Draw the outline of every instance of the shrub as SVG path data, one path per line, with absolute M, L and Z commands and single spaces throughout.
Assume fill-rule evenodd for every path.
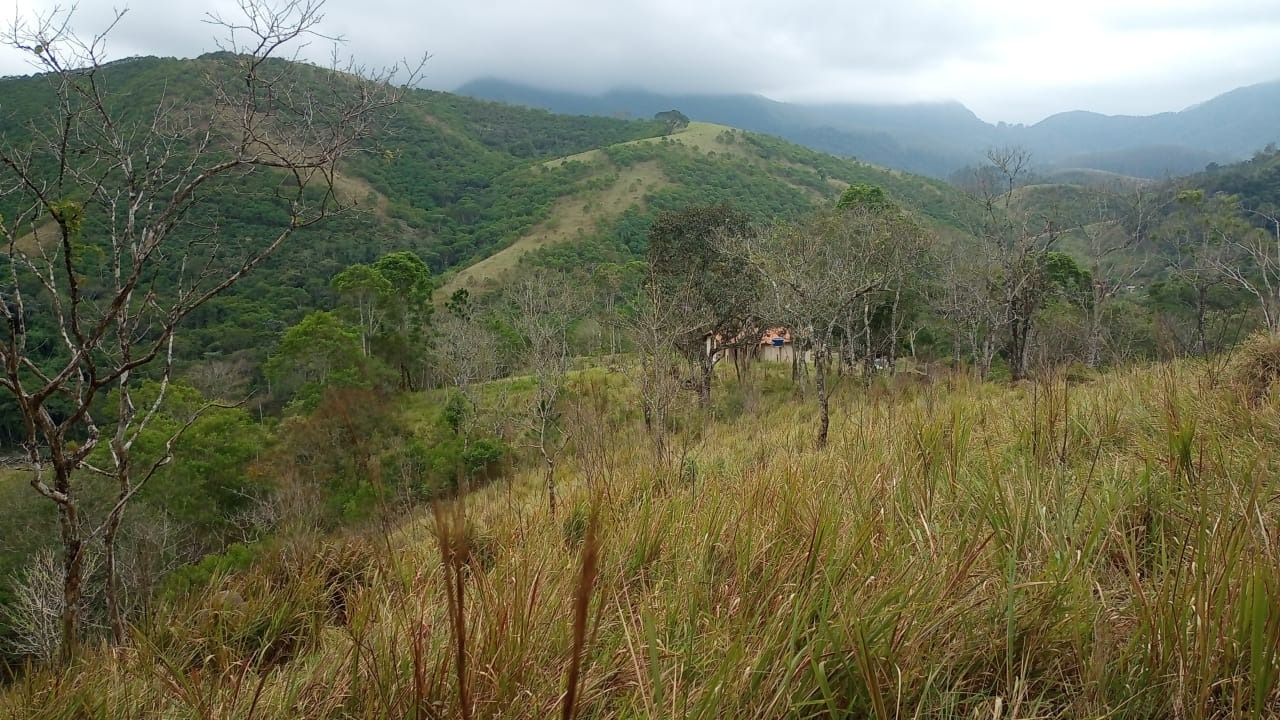
M 498 476 L 501 462 L 507 451 L 506 445 L 498 438 L 485 437 L 474 440 L 471 445 L 461 454 L 469 477 L 475 477 L 482 476 L 490 479 Z
M 1250 404 L 1257 404 L 1266 398 L 1273 384 L 1280 379 L 1280 337 L 1268 334 L 1260 334 L 1251 338 L 1241 346 L 1239 358 L 1234 369 L 1233 382 L 1236 388 L 1242 392 Z
M 261 543 L 233 543 L 223 553 L 207 555 L 198 562 L 182 566 L 164 580 L 161 586 L 161 596 L 171 599 L 207 589 L 215 578 L 248 570 L 261 555 L 262 547 Z

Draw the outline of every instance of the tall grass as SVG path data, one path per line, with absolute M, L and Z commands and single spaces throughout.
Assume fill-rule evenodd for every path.
M 837 393 L 830 447 L 814 451 L 810 409 L 786 391 L 760 396 L 726 378 L 724 394 L 740 393 L 739 413 L 702 428 L 683 467 L 655 465 L 637 422 L 610 421 L 611 449 L 588 445 L 567 465 L 561 517 L 548 517 L 535 468 L 506 485 L 487 486 L 457 505 L 418 516 L 380 539 L 301 540 L 250 573 L 222 578 L 212 592 L 161 607 L 128 650 L 102 651 L 77 672 L 32 674 L 0 695 L 0 710 L 10 717 L 429 718 L 625 717 L 738 718 L 1260 718 L 1280 715 L 1277 650 L 1280 646 L 1280 473 L 1280 402 L 1204 379 L 1202 366 L 1181 364 L 1119 371 L 1084 385 L 1053 377 L 1016 388 L 967 382 L 894 383 Z

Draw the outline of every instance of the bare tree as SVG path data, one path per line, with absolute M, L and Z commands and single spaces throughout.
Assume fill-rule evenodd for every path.
M 1104 319 L 1106 307 L 1119 291 L 1143 269 L 1143 264 L 1127 257 L 1126 252 L 1145 241 L 1156 221 L 1160 202 L 1157 194 L 1138 186 L 1129 192 L 1102 191 L 1094 194 L 1092 215 L 1080 225 L 1079 232 L 1084 239 L 1089 266 L 1091 288 L 1088 300 L 1088 321 L 1085 352 L 1085 362 L 1088 367 L 1095 368 L 1101 364 L 1105 337 Z
M 1213 225 L 1222 240 L 1227 242 L 1230 255 L 1218 258 L 1219 269 L 1230 280 L 1256 298 L 1267 333 L 1280 335 L 1280 215 L 1260 210 L 1248 210 L 1247 212 L 1263 220 L 1268 227 L 1260 228 L 1246 228 L 1242 222 L 1229 222 L 1221 219 Z
M 837 209 L 847 215 L 853 210 L 860 209 L 897 221 L 901 241 L 890 246 L 888 264 L 894 270 L 883 288 L 863 295 L 843 325 L 841 355 L 852 361 L 860 359 L 864 367 L 863 377 L 868 383 L 878 370 L 895 371 L 899 338 L 906 318 L 903 306 L 904 289 L 909 303 L 911 293 L 925 285 L 917 274 L 923 267 L 928 250 L 920 227 L 909 222 L 899 206 L 887 197 L 879 186 L 867 184 L 851 184 L 842 194 L 836 205 Z
M 1201 189 L 1186 189 L 1177 193 L 1172 219 L 1162 225 L 1159 232 L 1168 274 L 1187 288 L 1193 316 L 1190 342 L 1184 341 L 1194 355 L 1201 356 L 1210 351 L 1209 324 L 1215 290 L 1232 278 L 1223 268 L 1234 267 L 1231 250 L 1236 238 L 1245 230 L 1244 225 L 1236 213 L 1236 199 L 1228 196 L 1207 196 Z
M 439 382 L 453 389 L 462 404 L 453 420 L 455 433 L 462 439 L 464 455 L 471 447 L 471 442 L 477 432 L 481 418 L 482 400 L 479 384 L 498 378 L 506 368 L 504 353 L 498 338 L 485 318 L 479 315 L 469 306 L 459 313 L 450 312 L 440 319 L 435 328 L 435 366 Z M 465 495 L 469 491 L 469 475 L 466 468 L 460 468 L 459 490 Z
M 673 286 L 659 281 L 650 273 L 643 285 L 642 292 L 633 305 L 620 309 L 619 322 L 636 347 L 639 362 L 634 368 L 645 428 L 650 437 L 657 462 L 665 466 L 672 461 L 673 455 L 668 436 L 668 425 L 678 399 L 685 386 L 682 370 L 682 359 L 677 350 L 679 339 L 687 336 L 702 325 L 701 318 L 689 316 L 686 309 L 693 300 L 686 285 Z
M 560 400 L 573 359 L 569 345 L 569 332 L 581 313 L 581 301 L 565 275 L 552 272 L 536 272 L 521 281 L 514 290 L 517 311 L 516 326 L 523 338 L 523 361 L 535 377 L 536 383 L 529 415 L 532 444 L 540 454 L 544 465 L 544 483 L 547 491 L 550 515 L 555 515 L 557 504 L 555 476 L 556 458 L 565 443 L 563 426 L 560 422 Z
M 1 608 L 6 623 L 12 630 L 12 636 L 4 642 L 6 652 L 45 661 L 54 660 L 58 654 L 62 636 L 61 619 L 63 615 L 62 576 L 62 564 L 56 552 L 50 549 L 40 551 L 22 568 L 9 579 L 15 597 Z M 92 574 L 100 560 L 100 555 L 86 547 L 83 562 L 87 575 Z M 91 611 L 91 592 L 81 597 L 82 612 Z
M 1015 192 L 1030 169 L 1030 154 L 1022 148 L 989 149 L 987 156 L 989 165 L 980 172 L 975 184 L 982 211 L 982 225 L 976 233 L 984 242 L 987 251 L 981 256 L 990 260 L 987 285 L 998 306 L 1005 332 L 1005 351 L 1013 380 L 1021 380 L 1027 375 L 1029 343 L 1036 317 L 1049 288 L 1044 263 L 1062 233 L 1057 219 L 1046 214 L 1036 215 L 1024 211 L 1014 203 Z
M 390 84 L 391 72 L 360 75 L 276 60 L 291 42 L 317 37 L 322 17 L 320 0 L 240 0 L 243 19 L 208 18 L 227 32 L 226 55 L 213 63 L 208 77 L 210 96 L 192 103 L 164 95 L 148 109 L 113 93 L 113 66 L 103 60 L 105 33 L 86 39 L 70 30 L 69 13 L 57 11 L 26 21 L 14 21 L 3 41 L 28 53 L 48 84 L 47 117 L 30 120 L 26 141 L 11 135 L 0 141 L 0 201 L 12 211 L 0 224 L 8 255 L 0 314 L 6 322 L 0 347 L 0 386 L 14 397 L 23 421 L 32 488 L 58 508 L 63 567 L 61 657 L 68 661 L 77 654 L 86 541 L 104 535 L 112 625 L 117 641 L 124 636 L 114 575 L 114 539 L 130 501 L 170 456 L 175 434 L 159 457 L 135 468 L 132 447 L 162 404 L 173 368 L 175 334 L 191 313 L 256 268 L 296 232 L 341 209 L 333 190 L 339 160 L 360 148 L 402 92 Z M 189 210 L 211 195 L 270 186 L 262 198 L 288 217 L 269 237 L 226 239 L 189 221 Z M 116 501 L 96 530 L 81 513 L 77 475 L 82 469 L 108 476 L 117 484 Z M 133 394 L 145 371 L 160 384 L 159 396 L 140 407 Z M 54 343 L 35 344 L 27 329 L 36 316 L 53 330 Z M 88 458 L 102 445 L 108 450 L 106 464 L 91 466 Z
M 985 380 L 988 376 L 996 350 L 998 333 L 1002 330 L 1005 316 L 1001 304 L 996 300 L 992 269 L 995 265 L 987 247 L 973 248 L 954 245 L 945 264 L 946 270 L 943 278 L 942 301 L 943 314 L 951 320 L 955 327 L 957 362 L 961 345 L 966 346 L 979 378 Z
M 790 330 L 795 347 L 812 347 L 816 390 L 820 413 L 817 443 L 820 448 L 827 444 L 829 424 L 829 399 L 827 373 L 837 332 L 861 298 L 889 286 L 910 270 L 909 258 L 918 257 L 927 235 L 917 223 L 897 209 L 857 205 L 846 209 L 821 213 L 801 226 L 779 225 L 744 239 L 738 245 L 743 258 L 765 282 L 763 305 L 765 317 L 775 318 Z

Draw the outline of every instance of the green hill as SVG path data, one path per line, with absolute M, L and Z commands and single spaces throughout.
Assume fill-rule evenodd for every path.
M 586 180 L 575 193 L 558 199 L 545 219 L 514 242 L 452 276 L 442 294 L 492 281 L 524 259 L 553 264 L 642 255 L 648 223 L 656 212 L 700 204 L 727 204 L 741 209 L 758 222 L 793 217 L 833 201 L 851 182 L 881 185 L 895 200 L 941 227 L 963 227 L 975 209 L 963 195 L 945 183 L 816 152 L 774 138 L 713 124 L 696 122 L 671 136 L 626 142 L 543 163 L 538 172 L 582 167 Z
M 967 211 L 963 197 L 943 183 L 815 152 L 774 138 L 698 123 L 667 139 L 665 123 L 560 115 L 426 90 L 409 91 L 385 132 L 374 138 L 373 151 L 347 161 L 336 183 L 340 195 L 357 209 L 299 233 L 261 268 L 193 316 L 179 336 L 181 357 L 221 357 L 271 348 L 282 331 L 313 309 L 331 304 L 330 278 L 352 263 L 367 263 L 388 252 L 408 249 L 424 259 L 435 275 L 473 266 L 453 283 L 494 275 L 533 248 L 556 248 L 561 254 L 588 245 L 588 255 L 640 253 L 651 212 L 697 203 L 730 203 L 762 221 L 795 215 L 830 200 L 850 181 L 882 185 L 895 199 L 942 224 L 954 224 Z M 229 56 L 215 53 L 192 60 L 139 58 L 110 63 L 99 75 L 131 120 L 143 121 L 160 102 L 201 107 L 211 103 L 206 78 L 230 71 Z M 222 238 L 261 238 L 280 226 L 280 210 L 245 197 L 280 180 L 258 175 L 258 187 L 225 187 L 208 194 L 188 217 L 190 227 L 217 227 Z M 21 147 L 40 134 L 52 96 L 46 78 L 0 78 L 0 132 L 10 146 Z M 13 217 L 12 199 L 0 195 L 0 215 Z M 86 227 L 94 227 L 96 209 L 89 206 Z M 298 66 L 301 76 L 319 69 Z
M 330 302 L 329 279 L 352 263 L 368 262 L 392 250 L 410 250 L 422 257 L 435 273 L 485 256 L 536 226 L 559 197 L 575 192 L 587 178 L 579 166 L 530 172 L 544 160 L 657 134 L 665 127 L 661 123 L 560 116 L 541 111 L 512 108 L 430 91 L 410 91 L 383 133 L 373 139 L 371 152 L 356 156 L 340 169 L 336 190 L 355 209 L 300 232 L 262 267 L 192 317 L 180 336 L 181 355 L 217 356 L 270 347 L 282 331 L 310 310 Z M 141 58 L 113 63 L 101 69 L 98 79 L 123 106 L 130 121 L 141 120 L 162 102 L 198 108 L 211 103 L 207 77 L 229 72 L 228 57 L 216 54 L 193 60 Z M 184 227 L 195 233 L 216 226 L 220 238 L 267 237 L 279 229 L 282 219 L 279 205 L 269 202 L 280 177 L 257 175 L 237 185 L 214 188 L 186 215 Z M 45 109 L 52 106 L 52 89 L 46 77 L 0 78 L 0 133 L 6 145 L 24 151 L 49 127 Z M 92 244 L 105 212 L 91 202 L 86 209 L 86 242 Z M 15 218 L 14 195 L 0 192 L 0 216 Z M 289 70 L 305 75 L 319 70 L 297 65 Z

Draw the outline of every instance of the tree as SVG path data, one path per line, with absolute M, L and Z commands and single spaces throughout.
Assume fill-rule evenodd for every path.
M 942 293 L 942 312 L 955 326 L 955 359 L 959 363 L 961 346 L 965 347 L 980 379 L 986 380 L 996 353 L 997 337 L 1002 329 L 1004 317 L 1003 309 L 994 294 L 993 265 L 988 254 L 955 243 L 951 248 L 945 264 Z
M 714 364 L 727 346 L 753 341 L 754 301 L 759 292 L 758 274 L 728 249 L 735 239 L 747 233 L 749 222 L 745 216 L 725 206 L 693 206 L 680 211 L 662 213 L 655 220 L 649 232 L 648 261 L 654 289 L 681 300 L 683 311 L 679 324 L 681 332 L 672 336 L 677 350 L 697 369 L 697 391 L 704 407 L 710 403 Z
M 387 308 L 387 302 L 392 293 L 391 283 L 372 267 L 364 264 L 351 265 L 334 277 L 332 283 L 334 290 L 338 292 L 340 300 L 349 308 L 359 331 L 361 353 L 369 357 L 372 338 L 381 332 Z
M 371 265 L 359 264 L 350 266 L 334 277 L 332 284 L 360 331 L 362 352 L 367 356 L 377 353 L 386 363 L 399 371 L 401 388 L 412 389 L 421 385 L 420 374 L 424 367 L 416 350 L 423 341 L 422 333 L 432 314 L 430 299 L 432 288 L 429 267 L 416 255 L 405 250 L 388 254 Z
M 509 353 L 496 329 L 494 318 L 490 316 L 491 308 L 480 308 L 468 300 L 464 291 L 454 292 L 452 310 L 437 322 L 433 334 L 433 365 L 437 382 L 453 389 L 446 407 L 447 422 L 461 443 L 461 454 L 465 464 L 458 467 L 458 487 L 463 494 L 469 492 L 471 467 L 466 467 L 466 457 L 473 453 L 473 446 L 480 437 L 482 398 L 478 385 L 501 376 L 509 369 Z
M 264 365 L 264 374 L 281 396 L 290 398 L 293 406 L 301 410 L 308 410 L 315 407 L 326 387 L 359 385 L 364 381 L 369 358 L 362 354 L 359 335 L 345 326 L 334 313 L 316 310 L 286 332 L 277 347 Z
M 855 183 L 848 186 L 842 193 L 836 204 L 838 210 L 847 210 L 859 207 L 863 207 L 875 210 L 888 210 L 894 208 L 893 203 L 886 197 L 882 188 L 875 185 L 860 183 Z
M 741 256 L 763 280 L 762 306 L 765 316 L 786 326 L 792 335 L 795 348 L 812 347 L 819 410 L 818 447 L 826 446 L 829 426 L 829 397 L 826 375 L 837 330 L 847 324 L 851 311 L 863 297 L 893 284 L 912 268 L 910 259 L 918 257 L 928 238 L 921 225 L 894 207 L 877 207 L 856 203 L 839 210 L 823 212 L 799 226 L 780 225 L 749 236 L 738 245 Z
M 674 458 L 668 436 L 669 422 L 683 388 L 678 351 L 678 340 L 694 332 L 700 321 L 690 316 L 686 309 L 693 301 L 693 289 L 685 285 L 670 286 L 659 282 L 651 271 L 646 277 L 639 295 L 633 302 L 620 309 L 618 321 L 636 348 L 639 362 L 634 368 L 645 428 L 650 438 L 657 463 L 668 466 Z
M 1230 280 L 1254 297 L 1257 302 L 1267 333 L 1280 335 L 1280 215 L 1262 210 L 1249 210 L 1248 212 L 1264 221 L 1266 227 L 1247 227 L 1240 218 L 1235 223 L 1220 217 L 1214 224 L 1215 230 L 1228 245 L 1228 253 L 1219 259 L 1221 272 Z
M 244 277 L 296 233 L 339 210 L 332 182 L 341 159 L 360 149 L 402 92 L 389 84 L 390 72 L 367 76 L 275 60 L 290 43 L 316 36 L 322 17 L 320 0 L 288 0 L 276 6 L 261 0 L 241 0 L 242 19 L 209 18 L 228 32 L 229 40 L 209 76 L 209 96 L 188 107 L 165 95 L 149 107 L 111 93 L 113 65 L 103 62 L 104 34 L 85 39 L 71 31 L 64 11 L 13 22 L 3 42 L 28 53 L 49 83 L 46 118 L 30 120 L 25 141 L 13 134 L 0 141 L 0 205 L 10 213 L 0 221 L 0 238 L 7 246 L 0 335 L 0 388 L 13 397 L 25 425 L 24 446 L 33 489 L 57 507 L 63 568 L 61 658 L 71 660 L 77 653 L 86 542 L 104 536 L 108 575 L 112 574 L 112 538 L 131 499 L 170 457 L 175 434 L 157 459 L 135 468 L 131 448 L 163 403 L 173 366 L 174 338 L 184 318 Z M 270 237 L 224 239 L 215 228 L 193 227 L 187 211 L 210 196 L 266 188 L 255 201 L 283 219 Z M 81 513 L 79 474 L 83 469 L 110 477 L 117 487 L 116 500 L 103 524 L 94 529 Z M 155 401 L 139 405 L 132 391 L 146 374 L 160 384 Z M 53 332 L 54 343 L 33 344 L 26 319 L 38 316 Z M 104 442 L 111 452 L 106 468 L 88 464 L 87 458 Z M 112 612 L 116 640 L 123 640 L 123 623 Z M 115 403 L 102 402 L 107 390 L 115 389 Z
M 1090 217 L 1081 223 L 1079 230 L 1084 239 L 1089 265 L 1090 293 L 1088 305 L 1088 325 L 1085 354 L 1085 364 L 1094 369 L 1101 364 L 1104 341 L 1104 320 L 1106 308 L 1126 281 L 1132 279 L 1143 267 L 1142 262 L 1124 266 L 1126 251 L 1146 241 L 1154 225 L 1160 205 L 1158 195 L 1139 187 L 1127 193 L 1104 190 L 1095 193 L 1092 199 L 1094 207 Z
M 690 120 L 686 115 L 679 111 L 673 110 L 657 112 L 654 116 L 654 120 L 667 123 L 666 134 L 670 134 L 689 125 Z
M 848 343 L 850 354 L 855 347 L 860 347 L 865 379 L 870 380 L 879 360 L 883 359 L 890 373 L 895 369 L 900 331 L 904 322 L 903 303 L 904 286 L 911 283 L 919 284 L 915 271 L 921 267 L 926 248 L 919 233 L 904 233 L 902 243 L 892 247 L 893 263 L 899 270 L 883 288 L 863 295 L 842 326 L 842 343 Z M 905 214 L 878 186 L 867 184 L 853 184 L 843 191 L 836 205 L 838 211 L 846 215 L 861 212 L 906 220 Z
M 385 330 L 375 345 L 387 364 L 399 371 L 401 389 L 412 390 L 422 386 L 426 366 L 420 348 L 425 341 L 424 333 L 433 313 L 431 294 L 434 288 L 427 264 L 416 254 L 405 250 L 387 254 L 374 263 L 373 269 L 388 282 L 390 293 L 386 300 L 386 319 Z
M 1221 195 L 1207 196 L 1201 189 L 1185 189 L 1176 194 L 1172 218 L 1160 228 L 1159 235 L 1170 279 L 1184 287 L 1186 304 L 1191 307 L 1193 327 L 1191 331 L 1190 350 L 1194 355 L 1203 355 L 1210 351 L 1208 328 L 1209 315 L 1215 304 L 1215 294 L 1230 276 L 1222 271 L 1233 263 L 1227 258 L 1234 241 L 1246 228 L 1237 214 L 1235 197 Z
M 981 257 L 988 261 L 987 295 L 997 303 L 1001 316 L 999 320 L 1005 331 L 1005 352 L 1014 381 L 1026 378 L 1028 367 L 1028 349 L 1037 314 L 1049 290 L 1045 261 L 1057 242 L 1062 232 L 1058 219 L 1049 214 L 1032 214 L 1014 204 L 1015 191 L 1029 170 L 1030 154 L 1021 148 L 991 149 L 987 155 L 989 164 L 978 173 L 975 183 L 982 212 L 982 224 L 975 234 L 983 241 L 985 251 Z
M 536 272 L 522 280 L 513 291 L 516 310 L 515 326 L 522 338 L 522 361 L 535 377 L 536 384 L 530 403 L 530 427 L 531 443 L 541 456 L 544 466 L 544 484 L 547 490 L 550 514 L 555 515 L 557 504 L 555 476 L 555 459 L 564 444 L 563 430 L 560 420 L 560 400 L 573 359 L 569 345 L 569 333 L 581 310 L 581 302 L 564 275 L 552 272 Z

